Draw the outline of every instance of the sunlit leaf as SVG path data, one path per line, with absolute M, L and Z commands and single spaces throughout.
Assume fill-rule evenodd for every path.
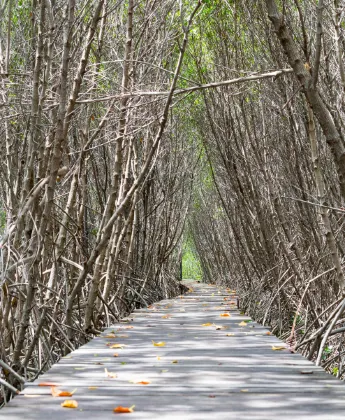
M 120 355 L 118 353 L 114 353 L 113 356 L 114 357 L 118 357 Z
M 279 350 L 285 350 L 288 348 L 285 346 L 272 346 L 272 350 L 278 351 Z
M 227 334 L 225 335 L 227 336 L 235 336 L 235 334 L 231 333 Z
M 75 400 L 65 400 L 61 405 L 62 407 L 69 408 L 78 408 L 78 402 Z
M 222 317 L 228 317 L 232 316 L 228 313 L 223 313 L 219 315 Z
M 238 324 L 238 325 L 242 327 L 247 325 L 248 324 L 244 321 L 242 321 L 242 322 Z
M 105 368 L 105 373 L 107 377 L 112 378 L 117 378 L 117 374 L 113 373 L 114 372 L 110 372 L 106 369 L 108 368 Z
M 163 341 L 161 342 L 155 342 L 152 340 L 153 345 L 157 347 L 164 347 L 166 344 L 167 343 Z
M 96 386 L 91 386 L 87 388 L 90 390 L 95 390 L 99 388 Z
M 67 391 L 59 391 L 56 386 L 52 386 L 51 388 L 51 392 L 52 396 L 57 397 L 71 397 L 75 393 L 77 389 L 75 389 L 71 392 Z
M 116 413 L 131 413 L 135 410 L 133 410 L 135 406 L 129 407 L 117 406 L 119 407 L 114 408 L 113 412 L 114 411 Z
M 116 348 L 121 348 L 121 349 L 127 345 L 124 344 L 114 344 L 110 346 L 111 349 Z
M 206 324 L 202 324 L 202 326 L 206 327 L 215 325 L 212 323 L 204 323 Z

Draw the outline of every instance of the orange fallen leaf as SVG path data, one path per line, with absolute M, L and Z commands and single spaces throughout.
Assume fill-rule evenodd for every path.
M 228 313 L 223 313 L 219 315 L 222 317 L 230 317 L 230 314 Z
M 131 413 L 135 410 L 133 410 L 135 406 L 129 407 L 117 406 L 119 407 L 114 408 L 113 412 L 114 411 L 116 413 Z
M 54 387 L 59 385 L 55 383 L 46 382 L 42 382 L 38 384 L 38 386 L 49 387 Z
M 118 357 L 120 355 L 116 353 L 115 354 L 114 352 L 113 357 Z
M 162 319 L 167 319 L 171 318 L 172 315 L 168 314 L 163 316 L 162 315 Z
M 67 391 L 60 391 L 55 387 L 57 386 L 52 386 L 51 388 L 51 392 L 52 396 L 57 397 L 71 397 L 75 393 L 76 389 L 71 392 Z
M 155 342 L 152 340 L 153 345 L 158 347 L 162 347 L 166 345 L 166 342 Z
M 264 334 L 268 335 L 272 335 L 273 334 L 269 331 Z
M 148 381 L 139 381 L 141 382 L 136 382 L 136 384 L 145 385 L 147 385 L 151 383 Z
M 117 378 L 117 374 L 113 373 L 114 372 L 110 372 L 106 369 L 108 368 L 105 368 L 105 373 L 107 377 L 112 378 Z
M 69 408 L 77 408 L 78 406 L 78 402 L 75 400 L 65 400 L 61 405 L 62 407 Z

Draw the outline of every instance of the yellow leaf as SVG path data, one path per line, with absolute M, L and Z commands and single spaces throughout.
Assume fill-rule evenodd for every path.
M 204 323 L 206 324 L 202 324 L 202 326 L 206 327 L 211 326 L 213 326 L 213 323 Z
M 161 357 L 157 356 L 157 360 L 161 360 Z
M 234 336 L 236 334 L 230 333 L 228 334 L 225 335 L 227 336 Z
M 116 338 L 116 335 L 114 334 L 108 334 L 104 336 L 101 337 L 109 339 L 112 338 Z
M 219 315 L 222 317 L 230 317 L 230 314 L 228 313 L 223 313 Z
M 155 342 L 152 340 L 153 345 L 159 347 L 164 347 L 166 344 L 166 342 Z
M 87 388 L 90 390 L 95 390 L 99 388 L 96 386 L 91 386 Z
M 168 314 L 163 316 L 162 315 L 162 319 L 167 319 L 171 318 L 172 315 Z
M 285 346 L 272 346 L 272 350 L 278 351 L 279 350 L 284 350 L 288 348 Z
M 248 324 L 246 322 L 242 321 L 242 322 L 238 324 L 238 325 L 242 327 L 242 326 L 246 326 Z
M 75 400 L 65 400 L 61 405 L 62 407 L 69 408 L 77 408 L 78 406 L 78 402 Z
M 172 362 L 173 364 L 177 364 L 178 362 L 178 360 L 173 360 Z
M 121 349 L 126 346 L 123 344 L 114 344 L 109 347 L 113 349 L 114 348 L 121 348 Z
M 248 389 L 241 389 L 240 392 L 248 392 Z

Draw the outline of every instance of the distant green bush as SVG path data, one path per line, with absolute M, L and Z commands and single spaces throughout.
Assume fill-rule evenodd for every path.
M 190 241 L 186 241 L 183 246 L 182 263 L 182 279 L 192 279 L 201 280 L 203 276 L 202 268 L 197 254 L 194 249 L 194 245 Z

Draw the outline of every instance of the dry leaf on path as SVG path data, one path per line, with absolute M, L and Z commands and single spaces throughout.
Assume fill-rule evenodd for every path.
M 237 325 L 241 326 L 247 326 L 247 323 L 244 321 L 243 321 Z
M 54 387 L 58 386 L 58 384 L 49 382 L 42 382 L 38 384 L 38 386 L 49 387 Z
M 96 386 L 89 386 L 88 389 L 91 390 L 95 390 L 99 388 Z
M 222 317 L 228 317 L 232 316 L 228 313 L 223 313 L 219 315 Z
M 117 406 L 119 407 L 114 408 L 113 412 L 114 411 L 116 413 L 131 413 L 135 410 L 133 410 L 135 406 L 129 407 Z
M 106 369 L 108 368 L 105 368 L 105 373 L 107 377 L 112 378 L 117 378 L 117 374 L 113 373 L 114 372 L 110 372 Z
M 116 348 L 121 348 L 121 349 L 127 345 L 124 344 L 114 344 L 110 346 L 111 349 Z
M 234 336 L 236 334 L 230 333 L 228 334 L 225 335 L 227 336 Z
M 166 342 L 155 342 L 152 340 L 153 345 L 157 347 L 164 347 L 166 344 Z
M 114 357 L 118 357 L 120 355 L 118 353 L 114 353 L 113 356 Z
M 206 327 L 215 325 L 212 323 L 204 323 L 206 324 L 202 324 L 202 326 Z
M 56 386 L 52 386 L 51 388 L 51 392 L 52 396 L 57 397 L 71 397 L 75 393 L 77 389 L 75 389 L 71 392 L 67 391 L 59 391 Z
M 278 351 L 279 350 L 285 350 L 288 348 L 285 346 L 272 346 L 272 350 Z
M 61 402 L 61 406 L 67 408 L 77 408 L 78 406 L 78 402 L 75 400 L 65 400 L 62 404 Z

